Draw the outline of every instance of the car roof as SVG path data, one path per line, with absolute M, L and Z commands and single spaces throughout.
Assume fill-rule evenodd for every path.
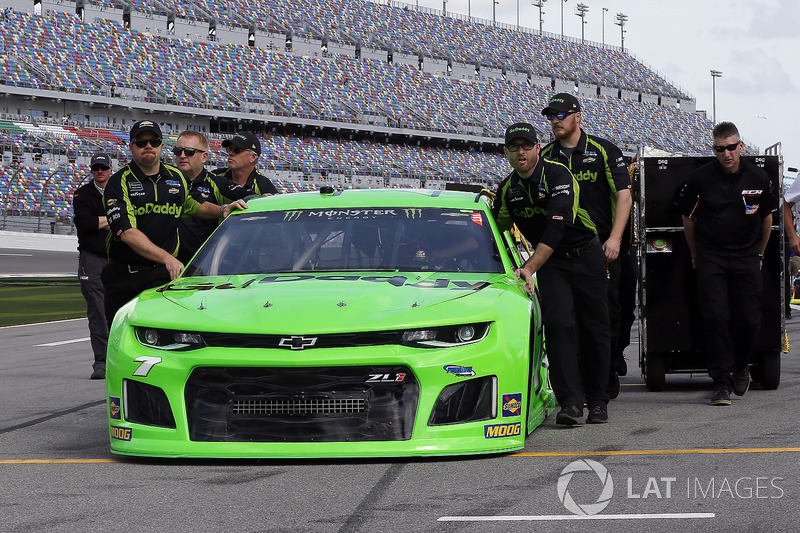
M 488 199 L 484 194 L 479 197 L 477 193 L 447 190 L 409 189 L 347 189 L 329 194 L 318 192 L 303 192 L 283 194 L 248 200 L 248 212 L 294 209 L 345 208 L 406 207 L 429 208 L 451 208 L 475 210 L 488 210 Z

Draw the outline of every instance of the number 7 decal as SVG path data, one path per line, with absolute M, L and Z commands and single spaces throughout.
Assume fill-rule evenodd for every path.
M 154 366 L 162 361 L 162 357 L 142 356 L 133 360 L 136 362 L 140 362 L 141 364 L 137 370 L 132 374 L 135 376 L 141 376 L 146 377 Z

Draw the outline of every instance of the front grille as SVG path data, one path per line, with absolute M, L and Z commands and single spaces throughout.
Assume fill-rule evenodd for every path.
M 300 336 L 265 334 L 252 334 L 203 332 L 202 335 L 208 347 L 242 348 L 293 349 L 326 348 L 392 345 L 399 344 L 403 332 L 399 330 L 386 331 L 328 334 Z
M 271 400 L 241 400 L 233 402 L 232 408 L 233 414 L 293 414 L 297 415 L 308 414 L 328 414 L 359 413 L 365 411 L 365 399 L 347 399 L 343 400 L 335 399 L 309 399 L 307 400 L 289 400 L 281 401 Z
M 190 440 L 209 442 L 352 442 L 406 440 L 411 439 L 419 395 L 419 385 L 409 368 L 402 366 L 358 366 L 351 367 L 273 368 L 251 367 L 208 367 L 195 369 L 189 377 L 185 390 Z

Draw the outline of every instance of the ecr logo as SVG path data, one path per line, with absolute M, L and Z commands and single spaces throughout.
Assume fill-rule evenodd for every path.
M 521 422 L 516 422 L 518 423 L 506 424 L 488 425 L 484 427 L 485 438 L 489 439 L 492 438 L 496 438 L 518 436 L 521 434 Z
M 562 471 L 557 482 L 557 491 L 560 500 L 567 510 L 577 515 L 594 515 L 600 512 L 607 507 L 613 494 L 613 480 L 605 467 L 601 464 L 595 461 L 587 459 L 582 459 L 574 461 L 566 466 Z M 600 480 L 602 487 L 601 491 L 595 503 L 581 504 L 575 502 L 569 492 L 568 487 L 574 476 L 578 472 L 593 472 Z
M 130 441 L 132 437 L 132 429 L 128 428 L 124 428 L 115 426 L 110 426 L 110 430 L 111 438 L 118 440 Z

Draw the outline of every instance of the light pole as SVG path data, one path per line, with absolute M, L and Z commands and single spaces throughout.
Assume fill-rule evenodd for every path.
M 625 31 L 624 28 L 625 24 L 628 20 L 628 16 L 620 12 L 616 14 L 616 20 L 615 24 L 620 26 L 621 36 L 621 47 L 623 54 L 625 50 L 624 47 L 624 35 Z
M 723 72 L 716 70 L 711 69 L 710 73 L 712 77 L 712 98 L 713 124 L 716 125 L 716 97 L 715 82 L 716 78 L 721 77 Z
M 569 0 L 562 0 L 561 5 L 561 36 L 563 40 L 564 34 L 564 4 Z
M 548 0 L 532 0 L 532 5 L 538 7 L 539 11 L 539 27 L 540 35 L 542 34 L 543 14 L 543 10 L 542 12 L 543 4 Z
M 605 41 L 604 37 L 605 29 L 605 25 L 604 20 L 605 12 L 609 11 L 609 8 L 603 7 L 602 10 L 602 43 L 604 47 Z
M 443 0 L 443 7 L 442 12 L 443 10 L 443 15 L 446 16 L 446 8 L 447 0 Z
M 589 10 L 588 6 L 582 3 L 577 3 L 575 11 L 575 15 L 579 16 L 582 20 L 581 25 L 581 41 L 584 42 L 584 28 L 586 23 L 585 18 L 586 14 Z
M 496 6 L 499 2 L 499 0 L 493 0 L 492 3 L 492 10 L 493 8 L 492 15 L 492 25 L 495 26 L 496 24 Z

